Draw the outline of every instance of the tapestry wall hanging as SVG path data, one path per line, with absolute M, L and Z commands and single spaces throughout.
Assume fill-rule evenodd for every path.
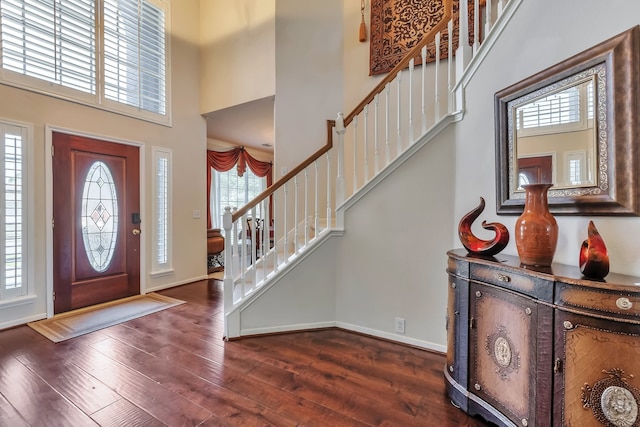
M 385 73 L 389 72 L 421 39 L 424 35 L 439 22 L 444 13 L 442 9 L 444 3 L 440 0 L 371 0 L 370 71 L 370 75 Z M 459 0 L 453 0 L 453 29 L 452 48 L 455 53 L 459 43 L 458 30 Z M 448 31 L 446 27 L 441 33 L 440 60 L 448 57 Z M 473 45 L 474 0 L 468 0 L 469 14 L 469 44 Z M 435 61 L 435 44 L 431 43 L 427 48 L 427 62 Z M 415 65 L 421 64 L 421 58 L 416 58 Z M 484 0 L 479 3 L 483 6 Z

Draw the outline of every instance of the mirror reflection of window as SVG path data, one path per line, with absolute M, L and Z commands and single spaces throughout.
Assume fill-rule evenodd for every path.
M 566 156 L 566 168 L 567 174 L 566 181 L 573 185 L 582 185 L 590 179 L 587 175 L 588 169 L 586 166 L 587 162 L 586 157 L 586 152 L 569 152 Z

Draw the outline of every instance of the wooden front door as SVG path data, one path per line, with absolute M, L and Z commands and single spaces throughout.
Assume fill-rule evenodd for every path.
M 138 147 L 54 132 L 53 139 L 53 267 L 54 313 L 59 313 L 140 293 L 139 151 Z
M 525 183 L 531 184 L 540 183 L 553 183 L 552 172 L 552 156 L 538 156 L 534 157 L 518 158 L 518 170 L 519 180 L 518 187 Z M 523 182 L 524 179 L 527 182 Z

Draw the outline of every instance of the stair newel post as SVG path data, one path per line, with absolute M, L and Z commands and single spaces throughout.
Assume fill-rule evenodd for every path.
M 468 23 L 469 10 L 467 2 L 459 2 L 459 16 L 460 16 L 458 28 L 459 43 L 456 52 L 456 76 L 462 76 L 465 69 L 471 58 L 472 51 L 468 41 L 468 36 L 469 32 Z
M 227 310 L 233 307 L 233 259 L 232 261 L 233 253 L 232 224 L 233 226 L 232 218 L 231 207 L 227 206 L 223 215 L 223 228 L 225 233 L 224 250 L 224 268 L 223 272 L 224 274 L 223 278 L 224 296 L 224 306 Z M 225 322 L 225 336 L 228 336 L 226 328 L 226 319 Z
M 345 199 L 345 190 L 344 167 L 344 135 L 346 131 L 344 124 L 344 120 L 343 113 L 339 113 L 335 123 L 335 128 L 338 135 L 338 150 L 336 188 L 336 207 L 343 203 Z
M 491 18 L 492 12 L 492 0 L 486 0 L 485 15 L 486 18 L 485 21 L 483 32 L 484 34 L 488 34 L 491 30 L 492 26 L 492 22 Z
M 467 2 L 461 2 L 459 5 L 459 16 L 464 18 L 459 19 L 458 32 L 460 42 L 457 50 L 456 51 L 456 72 L 455 70 L 456 79 L 460 79 L 464 74 L 467 64 L 470 62 L 472 54 L 472 50 L 468 42 L 468 32 L 469 34 L 468 22 L 469 10 Z M 455 111 L 462 111 L 464 108 L 464 90 L 462 85 L 456 85 L 454 98 L 455 102 Z

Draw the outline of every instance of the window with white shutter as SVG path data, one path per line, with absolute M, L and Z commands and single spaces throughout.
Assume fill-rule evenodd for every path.
M 0 82 L 43 93 L 159 122 L 167 122 L 167 69 L 168 47 L 167 34 L 168 8 L 164 0 L 0 0 L 0 59 L 2 72 Z

